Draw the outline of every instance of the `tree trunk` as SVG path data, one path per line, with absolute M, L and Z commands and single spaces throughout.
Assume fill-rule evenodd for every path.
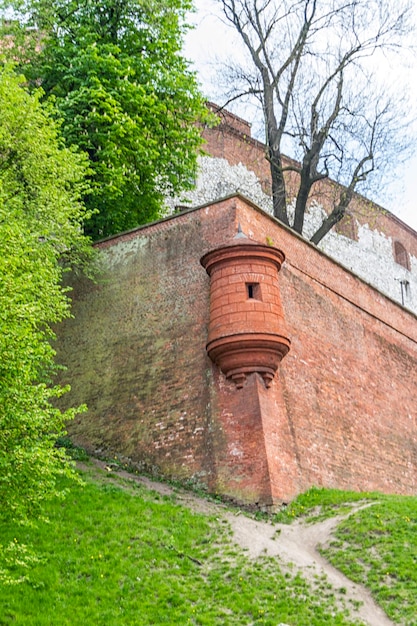
M 288 226 L 289 226 L 289 223 L 286 202 L 286 190 L 284 177 L 281 162 L 281 155 L 277 151 L 272 157 L 272 149 L 269 149 L 270 159 L 270 167 L 272 183 L 273 213 L 275 217 Z
M 292 228 L 298 233 L 302 234 L 307 203 L 312 184 L 311 183 L 308 175 L 303 168 L 301 172 L 301 177 L 300 186 L 297 194 L 295 210 L 294 223 Z
M 313 235 L 310 240 L 313 244 L 317 245 L 332 228 L 336 224 L 344 217 L 345 213 L 345 209 L 339 205 L 332 212 L 322 223 L 318 230 Z

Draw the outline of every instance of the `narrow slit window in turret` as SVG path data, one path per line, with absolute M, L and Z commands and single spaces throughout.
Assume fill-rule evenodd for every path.
M 246 283 L 247 293 L 247 294 L 248 299 L 251 299 L 262 300 L 261 293 L 260 284 L 258 283 Z

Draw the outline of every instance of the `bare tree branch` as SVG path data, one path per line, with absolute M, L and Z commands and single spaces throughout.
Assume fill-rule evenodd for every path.
M 314 237 L 318 242 L 345 213 L 357 185 L 375 170 L 375 155 L 381 156 L 390 129 L 380 129 L 392 116 L 388 111 L 395 103 L 388 98 L 387 107 L 372 108 L 376 91 L 371 88 L 373 58 L 381 51 L 399 49 L 410 30 L 410 0 L 290 0 L 279 2 L 272 0 L 216 0 L 223 10 L 225 18 L 237 31 L 249 56 L 252 71 L 246 67 L 241 70 L 238 82 L 246 86 L 229 98 L 229 103 L 243 93 L 260 99 L 263 108 L 267 151 L 266 157 L 270 164 L 274 215 L 289 226 L 285 172 L 295 172 L 300 176 L 292 228 L 302 234 L 308 202 L 316 183 L 330 176 L 345 186 L 337 204 Z M 295 158 L 299 160 L 299 165 L 284 162 L 283 151 L 292 146 Z

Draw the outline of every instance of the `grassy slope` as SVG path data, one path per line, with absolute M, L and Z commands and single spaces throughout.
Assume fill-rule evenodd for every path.
M 0 624 L 99 626 L 168 624 L 227 625 L 264 624 L 275 626 L 281 622 L 293 626 L 327 626 L 353 624 L 346 615 L 336 611 L 333 592 L 320 580 L 314 590 L 300 577 L 281 573 L 275 560 L 267 558 L 251 561 L 230 540 L 228 527 L 219 520 L 194 513 L 175 503 L 175 497 L 161 496 L 135 484 L 126 483 L 124 490 L 111 483 L 107 474 L 100 482 L 86 475 L 86 487 L 72 485 L 67 500 L 50 503 L 48 514 L 51 522 L 32 529 L 1 528 L 0 545 L 12 539 L 33 545 L 42 559 L 28 574 L 28 580 L 22 584 L 2 587 L 0 597 Z M 376 599 L 397 623 L 417 626 L 417 499 L 364 494 L 375 503 L 340 524 L 335 540 L 325 552 L 327 558 L 351 578 L 368 586 Z M 363 494 L 312 489 L 292 503 L 275 521 L 288 522 L 301 515 L 312 521 L 348 510 L 351 501 L 365 498 Z
M 377 602 L 394 621 L 411 626 L 417 626 L 417 498 L 408 498 L 391 497 L 382 500 L 368 510 L 359 512 L 339 526 L 333 542 L 323 553 L 329 561 L 356 582 L 363 583 L 372 593 Z
M 332 490 L 313 489 L 296 499 L 282 514 L 276 516 L 276 521 L 289 523 L 296 517 L 306 516 L 310 522 L 345 511 L 349 508 L 348 503 L 362 499 L 372 501 L 372 506 L 357 512 L 342 522 L 338 527 L 333 541 L 321 552 L 330 562 L 352 580 L 367 587 L 376 601 L 394 622 L 408 626 L 417 626 L 417 497 L 386 496 L 379 494 L 362 494 Z
M 275 560 L 266 558 L 251 562 L 230 540 L 228 527 L 219 520 L 194 513 L 176 504 L 173 498 L 160 496 L 141 487 L 130 485 L 127 491 L 105 481 L 100 483 L 88 477 L 86 487 L 73 486 L 66 500 L 51 503 L 48 513 L 51 523 L 39 525 L 37 529 L 22 529 L 3 528 L 0 532 L 0 544 L 12 539 L 33 545 L 43 558 L 28 574 L 28 580 L 18 585 L 4 586 L 0 595 L 0 624 L 95 626 L 170 624 L 223 625 L 266 624 L 274 626 L 280 623 L 301 626 L 330 626 L 353 624 L 347 617 L 336 610 L 332 591 L 319 581 L 314 592 L 301 577 L 281 573 Z

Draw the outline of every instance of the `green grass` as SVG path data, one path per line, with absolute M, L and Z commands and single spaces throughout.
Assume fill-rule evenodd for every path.
M 306 492 L 300 495 L 274 516 L 274 521 L 280 523 L 291 524 L 296 518 L 305 517 L 307 522 L 312 523 L 341 514 L 345 514 L 349 512 L 354 504 L 363 501 L 371 501 L 380 499 L 380 494 L 376 493 L 365 493 L 313 487 Z
M 283 623 L 293 626 L 342 626 L 355 623 L 346 610 L 337 611 L 336 600 L 344 594 L 331 588 L 325 579 L 318 579 L 312 587 L 299 575 L 291 575 L 280 570 L 277 560 L 265 557 L 252 561 L 232 542 L 228 525 L 216 518 L 197 514 L 176 503 L 175 496 L 162 496 L 130 481 L 91 469 L 85 475 L 86 485 L 68 484 L 69 494 L 66 499 L 51 502 L 46 512 L 50 521 L 31 528 L 0 527 L 0 545 L 12 542 L 18 551 L 23 544 L 31 545 L 39 558 L 38 562 L 30 563 L 26 580 L 19 585 L 4 585 L 0 590 L 0 625 L 61 626 L 149 626 L 153 624 L 234 625 L 264 624 L 272 626 Z M 314 488 L 303 494 L 276 516 L 274 520 L 289 523 L 297 518 L 315 521 L 351 510 L 352 503 L 369 500 L 372 505 L 353 514 L 339 525 L 331 545 L 322 551 L 326 558 L 353 580 L 366 586 L 394 622 L 406 626 L 417 626 L 417 498 L 354 493 Z M 22 572 L 17 568 L 13 573 L 18 578 Z
M 19 585 L 3 586 L 0 593 L 0 625 L 61 626 L 148 626 L 153 624 L 234 625 L 264 624 L 274 626 L 282 622 L 291 626 L 342 626 L 355 623 L 335 608 L 335 592 L 323 581 L 319 581 L 313 590 L 299 575 L 282 574 L 275 559 L 265 558 L 251 560 L 231 542 L 229 526 L 214 518 L 194 513 L 176 503 L 174 498 L 162 496 L 129 482 L 125 483 L 126 489 L 111 483 L 111 475 L 105 475 L 99 482 L 87 475 L 85 486 L 71 485 L 67 499 L 50 503 L 47 513 L 50 521 L 28 529 L 0 528 L 0 542 L 4 545 L 13 540 L 33 546 L 41 560 L 29 570 L 27 580 Z
M 329 547 L 320 551 L 324 556 L 350 579 L 367 587 L 376 601 L 394 622 L 407 626 L 417 626 L 417 497 L 388 496 L 376 493 L 359 493 L 313 488 L 298 497 L 287 507 L 275 516 L 275 521 L 290 523 L 296 518 L 303 518 L 310 523 L 336 515 L 349 513 L 354 503 L 369 502 L 371 506 L 357 511 L 339 524 Z
M 341 523 L 335 534 L 335 540 L 323 553 L 327 559 L 354 581 L 364 584 L 371 592 L 376 601 L 394 621 L 409 626 L 417 626 L 417 497 L 404 497 L 386 496 L 369 508 L 358 512 L 350 518 Z

